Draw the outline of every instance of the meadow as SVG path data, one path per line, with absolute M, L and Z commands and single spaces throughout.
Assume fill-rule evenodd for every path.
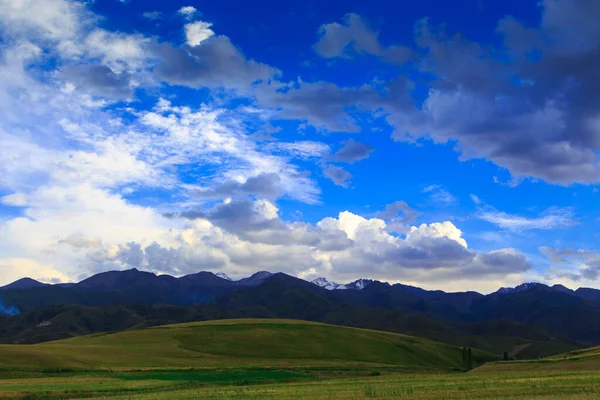
M 423 339 L 382 332 L 287 320 L 230 320 L 175 325 L 114 333 L 98 334 L 36 345 L 0 345 L 0 399 L 69 399 L 86 398 L 109 399 L 276 399 L 295 398 L 318 399 L 378 399 L 395 398 L 418 399 L 584 399 L 600 398 L 599 349 L 578 351 L 546 359 L 523 362 L 499 362 L 486 352 L 472 351 L 476 368 L 465 373 L 460 349 Z

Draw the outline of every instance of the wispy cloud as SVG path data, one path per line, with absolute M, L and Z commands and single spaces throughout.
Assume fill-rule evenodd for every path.
M 546 230 L 550 229 L 563 228 L 574 225 L 578 223 L 574 218 L 573 210 L 567 208 L 549 209 L 538 217 L 530 218 L 521 215 L 511 214 L 493 209 L 479 213 L 478 217 L 483 220 L 494 224 L 503 229 L 515 232 L 519 232 L 531 230 Z
M 428 193 L 431 200 L 435 202 L 436 204 L 446 206 L 455 204 L 459 201 L 454 195 L 439 185 L 428 185 L 423 189 L 423 193 Z
M 482 204 L 482 200 L 476 195 L 472 194 L 470 194 L 470 196 L 473 202 L 477 205 L 478 205 Z

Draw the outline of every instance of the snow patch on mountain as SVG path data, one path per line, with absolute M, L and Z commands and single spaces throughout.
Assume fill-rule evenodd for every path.
M 360 279 L 345 285 L 347 289 L 352 289 L 361 290 L 368 286 L 370 284 L 374 282 L 373 280 L 369 279 Z
M 344 290 L 349 289 L 362 290 L 368 285 L 373 282 L 373 280 L 367 279 L 360 279 L 350 283 L 346 284 L 340 284 L 335 282 L 329 281 L 325 277 L 320 277 L 310 282 L 314 284 L 328 290 Z
M 325 277 L 321 277 L 311 281 L 311 282 L 316 285 L 328 290 L 333 290 L 346 289 L 345 285 L 339 284 L 335 282 L 328 281 Z
M 215 277 L 216 276 L 223 279 L 230 281 L 232 281 L 232 279 L 226 274 L 222 272 L 219 272 L 215 273 Z
M 513 293 L 524 292 L 532 289 L 536 287 L 545 286 L 547 285 L 535 282 L 526 282 L 528 283 L 524 283 L 512 288 L 507 287 L 503 287 L 498 290 L 497 293 L 504 294 L 509 293 Z

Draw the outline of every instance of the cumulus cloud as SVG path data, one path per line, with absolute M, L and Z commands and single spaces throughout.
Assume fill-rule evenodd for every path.
M 209 209 L 171 215 L 169 221 L 176 222 L 179 216 L 187 224 L 169 231 L 167 237 L 135 241 L 94 240 L 91 236 L 71 236 L 62 240 L 59 246 L 69 246 L 79 254 L 79 264 L 91 271 L 136 267 L 175 274 L 191 273 L 200 270 L 225 270 L 238 277 L 265 268 L 301 276 L 317 274 L 343 279 L 350 279 L 365 276 L 383 279 L 411 281 L 433 284 L 448 279 L 471 279 L 477 281 L 524 273 L 531 268 L 524 256 L 514 249 L 501 249 L 483 254 L 469 249 L 461 231 L 450 222 L 423 224 L 413 227 L 403 236 L 389 234 L 387 222 L 378 218 L 369 219 L 346 211 L 335 217 L 325 218 L 314 225 L 303 222 L 289 222 L 282 219 L 276 206 L 266 200 L 246 201 L 218 205 Z
M 600 175 L 599 151 L 600 107 L 597 98 L 600 39 L 592 17 L 598 14 L 597 4 L 590 0 L 546 0 L 541 2 L 541 17 L 539 25 L 530 27 L 510 17 L 499 20 L 496 30 L 503 42 L 498 47 L 480 44 L 460 35 L 454 35 L 432 25 L 426 19 L 417 22 L 415 29 L 415 43 L 419 49 L 415 64 L 420 72 L 432 76 L 425 101 L 417 104 L 408 96 L 413 86 L 405 76 L 371 86 L 380 89 L 381 99 L 365 88 L 345 88 L 346 92 L 357 95 L 337 103 L 336 108 L 343 111 L 308 109 L 307 105 L 318 102 L 319 96 L 305 90 L 300 102 L 293 90 L 288 100 L 297 118 L 309 121 L 318 117 L 318 125 L 331 130 L 355 131 L 356 127 L 349 118 L 356 105 L 371 111 L 381 110 L 394 130 L 393 139 L 412 143 L 424 139 L 439 143 L 456 142 L 461 160 L 483 158 L 509 170 L 515 183 L 527 178 L 542 179 L 551 183 L 566 185 L 573 183 L 598 183 Z M 377 33 L 357 14 L 348 14 L 343 23 L 324 24 L 320 30 L 320 39 L 314 49 L 324 57 L 350 57 L 359 53 L 382 54 Z M 345 120 L 350 122 L 340 127 L 339 121 Z
M 422 71 L 434 74 L 437 78 L 430 90 L 421 112 L 415 114 L 399 108 L 391 112 L 389 119 L 396 128 L 395 139 L 410 140 L 427 135 L 437 142 L 459 141 L 462 158 L 484 158 L 510 170 L 515 178 L 532 177 L 560 184 L 597 182 L 600 175 L 597 153 L 600 145 L 597 121 L 600 105 L 595 94 L 598 89 L 598 57 L 600 46 L 600 38 L 590 16 L 598 14 L 597 2 L 585 0 L 558 1 L 546 0 L 541 2 L 542 18 L 539 26 L 531 28 L 511 18 L 501 19 L 497 29 L 504 39 L 503 48 L 490 48 L 461 37 L 448 35 L 440 29 L 433 28 L 425 20 L 417 26 L 417 43 L 427 54 L 420 64 Z M 539 57 L 534 59 L 530 57 L 531 51 L 536 51 Z
M 406 77 L 345 88 L 326 82 L 281 82 L 279 70 L 248 57 L 225 36 L 215 34 L 207 23 L 190 19 L 198 13 L 191 5 L 179 11 L 187 19 L 178 34 L 187 40 L 180 45 L 145 36 L 102 29 L 85 3 L 62 0 L 5 0 L 0 8 L 0 29 L 4 42 L 0 59 L 0 184 L 3 206 L 20 207 L 19 216 L 0 219 L 0 269 L 0 280 L 7 283 L 24 275 L 43 280 L 70 280 L 105 270 L 138 267 L 175 275 L 219 268 L 239 277 L 263 268 L 303 276 L 313 273 L 339 279 L 366 277 L 429 284 L 451 281 L 489 282 L 517 276 L 531 268 L 524 256 L 512 248 L 481 252 L 469 248 L 459 229 L 448 221 L 411 226 L 417 214 L 405 203 L 396 202 L 370 220 L 347 211 L 315 223 L 287 221 L 276 200 L 282 197 L 312 204 L 319 203 L 320 189 L 307 170 L 313 162 L 335 184 L 348 187 L 351 173 L 327 162 L 353 162 L 368 157 L 372 149 L 352 139 L 333 155 L 328 144 L 310 140 L 258 142 L 252 135 L 269 120 L 292 119 L 321 131 L 359 132 L 361 112 L 374 111 L 396 127 L 395 139 L 414 140 L 427 136 L 438 142 L 457 139 L 465 157 L 486 157 L 518 174 L 546 177 L 536 167 L 547 165 L 570 182 L 584 159 L 592 166 L 597 116 L 593 115 L 595 85 L 565 87 L 557 76 L 571 75 L 576 82 L 587 83 L 593 73 L 595 41 L 573 46 L 578 37 L 596 32 L 592 21 L 548 1 L 540 30 L 557 31 L 552 47 L 542 47 L 561 62 L 553 63 L 543 58 L 541 71 L 528 71 L 528 62 L 518 59 L 521 86 L 513 91 L 495 83 L 507 67 L 481 55 L 476 44 L 448 38 L 431 28 L 419 29 L 418 42 L 426 56 L 417 66 L 437 76 L 424 107 L 415 110 L 410 93 L 415 86 Z M 381 45 L 377 31 L 360 17 L 351 14 L 340 24 L 324 25 L 316 49 L 325 59 L 369 54 L 388 62 L 403 63 L 410 55 L 407 48 Z M 168 91 L 177 84 L 246 96 L 252 106 L 227 109 L 214 105 L 183 105 L 159 99 L 151 109 L 137 103 L 115 107 L 117 101 L 134 99 L 138 89 Z M 526 32 L 508 21 L 501 28 L 512 55 L 540 38 L 523 39 Z M 497 86 L 508 101 L 495 102 L 489 95 Z M 537 147 L 533 158 L 521 141 L 529 138 Z M 584 21 L 573 32 L 566 29 L 572 17 Z M 569 133 L 574 125 L 588 132 L 574 138 Z M 146 193 L 144 205 L 135 203 L 135 191 Z M 460 112 L 465 106 L 474 110 L 471 116 Z M 587 60 L 574 67 L 575 56 Z M 463 103 L 461 110 L 454 110 L 456 100 Z M 518 125 L 517 134 L 504 132 Z M 544 129 L 543 139 L 532 134 Z M 594 166 L 586 170 L 589 176 L 597 171 Z M 559 156 L 571 154 L 566 163 Z M 427 194 L 444 193 L 434 188 Z M 573 101 L 565 108 L 562 99 Z
M 195 21 L 195 22 L 187 24 L 184 26 L 185 31 L 187 44 L 193 47 L 198 45 L 205 40 L 213 36 L 214 32 L 210 28 L 213 24 L 201 21 Z
M 184 6 L 178 10 L 178 13 L 184 17 L 184 18 L 189 19 L 193 18 L 193 16 L 197 13 L 197 9 L 195 7 L 191 6 Z

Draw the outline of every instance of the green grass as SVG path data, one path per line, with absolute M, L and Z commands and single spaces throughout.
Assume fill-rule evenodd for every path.
M 74 376 L 22 379 L 0 379 L 0 398 L 13 399 L 62 399 L 93 398 L 117 400 L 222 399 L 383 399 L 397 398 L 421 400 L 454 399 L 594 399 L 600 398 L 600 371 L 556 372 L 507 372 L 500 374 L 430 374 L 383 371 L 380 376 L 343 377 L 338 379 L 319 377 L 319 371 L 313 371 L 314 376 L 298 379 L 265 379 L 257 381 L 239 380 L 255 375 L 272 378 L 277 374 L 294 373 L 289 371 L 271 371 L 274 375 L 269 376 L 269 371 L 240 371 L 236 376 L 214 371 L 207 373 L 206 379 L 194 380 L 200 377 L 193 371 L 186 379 L 184 374 L 162 375 L 163 379 L 156 378 L 163 372 L 140 372 L 135 379 L 119 377 L 118 373 L 92 374 L 83 372 Z
M 200 323 L 173 325 L 118 333 L 100 334 L 35 345 L 0 345 L 0 399 L 76 399 L 80 398 L 144 400 L 179 399 L 385 399 L 394 398 L 428 400 L 439 399 L 600 399 L 600 347 L 529 362 L 492 362 L 467 373 L 460 372 L 461 354 L 459 349 L 427 340 L 397 334 L 289 320 L 226 320 Z M 476 358 L 483 361 L 487 354 L 475 351 Z
M 594 347 L 592 348 L 577 350 L 541 359 L 505 362 L 492 362 L 486 364 L 473 371 L 479 373 L 498 373 L 524 371 L 550 372 L 555 371 L 563 372 L 568 371 L 581 371 L 596 370 L 600 369 L 600 347 Z
M 172 325 L 113 333 L 98 334 L 33 345 L 0 345 L 0 369 L 22 370 L 33 369 L 76 369 L 80 370 L 166 368 L 298 367 L 335 366 L 391 366 L 413 370 L 450 370 L 463 368 L 460 349 L 447 345 L 423 339 L 398 334 L 308 322 L 286 320 L 228 320 Z M 474 351 L 475 364 L 494 357 L 481 351 Z

